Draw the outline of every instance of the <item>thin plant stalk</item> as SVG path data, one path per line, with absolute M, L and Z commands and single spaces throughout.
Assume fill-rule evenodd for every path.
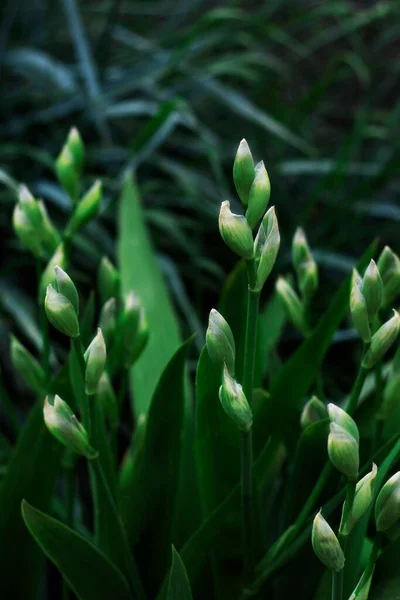
M 47 387 L 50 379 L 50 345 L 48 321 L 46 316 L 44 304 L 39 297 L 38 301 L 39 307 L 39 315 L 40 327 L 42 334 L 42 365 L 45 376 L 45 381 Z M 35 257 L 35 261 L 38 289 L 40 289 L 40 285 L 43 272 L 41 262 L 39 257 Z
M 332 591 L 331 596 L 331 600 L 342 600 L 342 576 L 343 570 L 338 573 L 334 572 L 332 572 L 332 585 L 331 589 Z

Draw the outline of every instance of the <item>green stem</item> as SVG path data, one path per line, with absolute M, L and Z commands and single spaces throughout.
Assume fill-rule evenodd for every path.
M 354 501 L 356 486 L 356 481 L 348 481 L 346 491 L 346 501 L 343 508 L 342 516 L 339 528 L 339 542 L 341 543 L 342 549 L 345 544 L 345 538 L 347 538 L 347 534 L 344 533 L 344 528 L 349 515 L 351 512 Z
M 75 476 L 74 465 L 73 463 L 64 469 L 65 494 L 66 510 L 66 524 L 71 528 L 73 528 L 73 514 L 74 504 L 75 482 Z M 62 594 L 63 600 L 69 600 L 70 596 L 70 588 L 67 582 L 63 578 L 62 585 Z
M 341 582 L 342 578 L 342 574 L 343 570 L 338 573 L 332 572 L 332 590 L 331 599 L 334 600 L 342 600 L 342 587 Z
M 356 592 L 360 592 L 365 585 L 372 576 L 374 571 L 376 562 L 378 557 L 381 545 L 381 537 L 378 533 L 374 541 L 373 547 L 370 554 L 366 568 L 363 573 L 356 587 Z
M 42 334 L 42 363 L 46 384 L 48 384 L 50 377 L 50 346 L 48 322 L 44 307 L 44 303 L 40 297 L 38 297 L 40 327 Z M 38 288 L 39 290 L 43 272 L 41 262 L 39 257 L 35 257 L 35 262 Z
M 353 415 L 357 407 L 358 402 L 368 371 L 367 369 L 363 367 L 361 362 L 357 377 L 352 389 L 351 394 L 345 409 L 348 414 Z M 364 344 L 363 355 L 364 356 L 368 346 L 367 344 Z
M 90 397 L 86 393 L 84 389 L 85 384 L 86 362 L 85 364 L 84 353 L 82 343 L 80 336 L 72 339 L 72 344 L 75 351 L 76 356 L 82 376 L 83 390 L 82 399 L 83 397 L 83 405 L 80 407 L 81 409 L 83 421 L 88 433 L 90 442 L 92 441 L 92 433 L 93 435 L 92 426 L 92 412 L 91 407 L 94 403 L 90 401 Z
M 382 406 L 383 400 L 384 387 L 384 383 L 382 369 L 382 363 L 380 360 L 375 366 L 374 370 L 375 374 L 375 387 L 376 391 L 374 407 L 373 432 L 372 441 L 372 451 L 374 452 L 379 445 L 380 439 L 382 434 L 383 424 L 383 420 L 377 417 Z

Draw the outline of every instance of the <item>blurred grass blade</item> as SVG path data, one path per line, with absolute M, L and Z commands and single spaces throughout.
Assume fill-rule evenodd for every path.
M 104 554 L 88 541 L 60 522 L 38 510 L 24 500 L 22 504 L 22 512 L 26 525 L 33 537 L 48 557 L 57 567 L 74 592 L 80 600 L 108 600 L 112 598 L 116 600 L 128 600 L 132 599 L 126 580 L 121 573 L 107 558 Z
M 189 581 L 185 567 L 179 554 L 173 546 L 172 549 L 172 563 L 169 578 L 167 596 L 167 600 L 192 600 L 192 594 Z
M 147 412 L 158 380 L 165 367 L 179 345 L 179 335 L 177 323 L 145 225 L 138 191 L 130 173 L 126 178 L 120 202 L 119 227 L 120 234 L 119 245 L 119 261 L 123 295 L 134 290 L 143 304 L 149 324 L 150 336 L 149 342 L 143 354 L 133 369 L 132 376 L 132 384 L 134 400 L 134 410 L 136 415 Z

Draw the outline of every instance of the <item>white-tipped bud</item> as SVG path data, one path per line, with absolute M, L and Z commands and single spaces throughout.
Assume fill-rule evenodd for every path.
M 86 193 L 79 202 L 69 225 L 69 232 L 71 236 L 76 232 L 84 228 L 87 223 L 95 218 L 98 212 L 100 206 L 102 195 L 102 184 L 100 180 L 97 180 Z
M 301 427 L 304 429 L 310 425 L 323 419 L 327 418 L 328 414 L 326 405 L 314 395 L 308 400 L 303 409 L 300 420 Z
M 383 287 L 382 280 L 376 264 L 374 260 L 371 260 L 364 275 L 361 286 L 361 292 L 365 299 L 370 322 L 372 322 L 375 317 L 378 313 L 382 303 Z
M 56 161 L 55 167 L 59 182 L 67 193 L 73 203 L 77 201 L 79 190 L 79 175 L 74 162 L 74 156 L 66 144 L 62 149 Z
M 12 221 L 14 230 L 24 247 L 28 250 L 35 256 L 40 256 L 42 247 L 41 241 L 36 228 L 28 218 L 20 204 L 16 204 L 13 213 Z
M 316 291 L 318 286 L 318 268 L 310 250 L 304 230 L 299 227 L 295 233 L 292 244 L 292 258 L 297 277 L 298 285 L 305 303 L 309 303 Z
M 328 407 L 328 414 L 331 422 L 335 423 L 343 428 L 359 443 L 359 431 L 357 425 L 350 415 L 346 411 L 342 409 L 338 406 L 332 403 L 329 403 L 327 409 Z
M 39 204 L 37 200 L 33 196 L 29 190 L 24 184 L 19 186 L 18 194 L 19 204 L 29 220 L 35 228 L 41 230 L 43 223 L 43 219 Z
M 358 476 L 359 460 L 359 445 L 355 438 L 342 427 L 334 422 L 330 424 L 330 433 L 328 437 L 328 454 L 331 461 L 335 468 L 350 480 L 356 480 Z
M 90 446 L 87 433 L 85 429 L 78 420 L 66 402 L 65 403 L 57 394 L 54 399 L 54 403 L 50 404 L 47 396 L 44 405 L 44 420 L 48 429 L 53 436 L 70 450 L 89 459 L 93 459 L 97 456 L 97 452 Z
M 118 401 L 113 389 L 109 376 L 105 370 L 99 380 L 96 393 L 96 402 L 101 403 L 108 422 L 111 429 L 115 431 L 118 427 L 119 423 L 119 412 Z
M 49 217 L 45 206 L 42 200 L 38 200 L 38 204 L 42 217 L 42 224 L 41 233 L 42 243 L 43 247 L 48 254 L 53 254 L 60 242 L 60 236 L 57 230 L 51 221 Z
M 99 325 L 101 329 L 108 348 L 113 344 L 116 328 L 117 315 L 116 298 L 111 298 L 103 305 L 100 316 Z
M 332 571 L 336 573 L 340 572 L 344 568 L 345 559 L 343 551 L 337 538 L 332 529 L 322 515 L 320 511 L 314 519 L 312 530 L 312 545 L 315 553 L 321 562 Z
M 103 304 L 110 298 L 118 298 L 119 296 L 120 278 L 118 270 L 106 256 L 103 256 L 99 265 L 97 286 Z
M 85 151 L 84 145 L 78 130 L 76 127 L 72 127 L 68 135 L 66 144 L 73 158 L 73 161 L 78 175 L 80 175 L 82 171 L 84 163 Z
M 49 284 L 55 284 L 56 275 L 55 274 L 55 269 L 58 265 L 61 269 L 67 269 L 67 261 L 65 252 L 65 248 L 62 242 L 58 247 L 46 266 L 45 270 L 44 270 L 40 281 L 39 292 L 39 297 L 43 301 L 46 294 L 47 288 Z
M 393 252 L 389 246 L 385 246 L 377 262 L 377 266 L 382 279 L 383 287 L 383 294 L 382 305 L 385 307 L 389 307 L 400 291 L 400 258 Z
M 69 337 L 74 338 L 79 336 L 79 324 L 76 312 L 70 301 L 63 295 L 57 292 L 56 291 L 51 284 L 48 284 L 45 300 L 45 309 L 47 317 L 51 324 L 59 331 Z
M 41 395 L 45 387 L 45 375 L 39 363 L 25 347 L 13 336 L 11 336 L 11 359 L 14 367 L 18 374 L 22 376 L 28 386 L 37 393 Z
M 397 311 L 393 310 L 394 316 L 381 326 L 378 330 L 372 337 L 370 346 L 362 362 L 363 367 L 369 369 L 373 367 L 378 362 L 379 362 L 396 340 L 400 331 L 400 316 Z
M 212 362 L 221 369 L 225 363 L 229 372 L 233 377 L 235 370 L 235 341 L 230 326 L 221 314 L 213 308 L 210 312 L 208 326 L 206 334 L 206 343 L 208 353 Z
M 55 284 L 57 291 L 68 299 L 71 303 L 77 315 L 79 314 L 79 299 L 77 290 L 72 280 L 69 276 L 58 264 L 55 268 Z
M 242 386 L 230 375 L 226 366 L 224 366 L 222 384 L 219 390 L 219 396 L 222 407 L 227 414 L 237 425 L 240 430 L 246 432 L 250 431 L 252 424 L 252 412 L 242 388 Z
M 255 168 L 255 176 L 249 192 L 249 196 L 248 207 L 245 216 L 251 228 L 254 229 L 262 218 L 267 208 L 270 199 L 271 187 L 269 177 L 263 161 L 260 161 Z
M 247 221 L 244 216 L 233 214 L 230 209 L 230 204 L 228 201 L 224 201 L 221 205 L 219 217 L 219 228 L 221 236 L 230 249 L 241 257 L 247 260 L 252 260 L 254 253 L 254 245 L 252 231 Z
M 233 168 L 233 177 L 236 190 L 243 206 L 247 206 L 249 202 L 249 197 L 251 186 L 252 186 L 255 174 L 254 163 L 251 152 L 246 140 L 242 139 L 239 145 L 236 155 Z
M 276 291 L 278 296 L 284 305 L 290 319 L 296 328 L 300 330 L 303 334 L 307 334 L 307 326 L 305 318 L 303 305 L 300 299 L 288 281 L 281 277 L 279 277 L 276 283 Z
M 256 281 L 255 290 L 260 291 L 271 272 L 276 260 L 280 244 L 280 236 L 277 218 L 276 219 L 275 207 L 271 207 L 265 215 L 260 226 L 254 243 L 255 251 Z
M 380 491 L 375 504 L 375 511 L 376 527 L 378 532 L 384 532 L 390 536 L 392 532 L 391 530 L 397 530 L 400 519 L 400 472 L 397 472 L 387 481 Z
M 356 524 L 367 511 L 372 503 L 374 495 L 375 481 L 378 470 L 376 464 L 373 463 L 371 472 L 366 475 L 357 483 L 352 507 L 344 523 L 342 534 L 348 536 Z M 343 515 L 346 511 L 346 501 L 343 506 Z
M 371 331 L 369 322 L 369 318 L 366 301 L 361 290 L 362 280 L 356 269 L 353 270 L 350 299 L 350 308 L 354 326 L 357 332 L 364 343 L 369 343 L 371 339 Z
M 86 364 L 85 381 L 85 390 L 87 395 L 95 395 L 99 381 L 104 371 L 106 360 L 106 347 L 103 335 L 101 329 L 98 328 L 97 333 L 88 347 L 84 355 Z

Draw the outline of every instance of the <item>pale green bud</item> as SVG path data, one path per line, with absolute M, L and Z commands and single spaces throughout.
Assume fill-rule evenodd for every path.
M 298 285 L 305 303 L 309 303 L 316 291 L 318 286 L 318 268 L 310 250 L 304 230 L 299 227 L 295 233 L 292 244 L 292 258 L 297 277 Z
M 332 529 L 322 515 L 320 511 L 314 519 L 312 530 L 312 545 L 315 553 L 321 562 L 332 571 L 336 573 L 340 572 L 344 568 L 345 559 L 343 551 L 337 538 Z
M 45 375 L 39 363 L 25 347 L 12 335 L 11 338 L 11 359 L 15 369 L 23 378 L 28 386 L 33 390 L 40 395 L 42 394 L 45 388 Z
M 298 329 L 305 334 L 307 331 L 307 327 L 304 314 L 304 308 L 300 299 L 288 281 L 286 281 L 283 277 L 279 277 L 276 283 L 276 291 L 279 298 L 280 298 L 286 309 L 289 317 L 295 326 Z
M 71 151 L 68 147 L 68 145 L 64 145 L 57 159 L 55 164 L 57 176 L 60 183 L 74 204 L 76 202 L 79 192 L 79 179 L 78 172 L 75 165 L 73 155 Z
M 29 190 L 25 185 L 20 185 L 19 190 L 18 196 L 19 200 L 19 204 L 29 220 L 32 224 L 37 230 L 41 231 L 43 223 L 43 218 L 41 210 L 38 202 L 33 196 Z
M 56 265 L 63 269 L 66 269 L 67 263 L 64 244 L 62 242 L 58 247 L 46 266 L 45 270 L 43 271 L 40 283 L 39 292 L 39 296 L 41 300 L 44 299 L 47 289 L 48 285 L 55 283 L 55 271 Z
M 389 246 L 385 246 L 377 262 L 377 266 L 382 279 L 383 287 L 383 294 L 382 305 L 385 307 L 389 307 L 400 291 L 400 258 L 393 252 Z
M 357 425 L 350 415 L 345 411 L 338 406 L 332 403 L 329 403 L 327 409 L 328 407 L 328 414 L 331 422 L 336 424 L 340 426 L 344 429 L 359 443 L 359 431 Z
M 106 362 L 106 347 L 103 335 L 101 329 L 97 328 L 97 333 L 88 347 L 84 355 L 86 364 L 85 381 L 85 390 L 87 395 L 95 395 L 99 381 L 104 371 Z
M 328 437 L 328 454 L 331 461 L 337 470 L 346 476 L 349 480 L 356 480 L 358 476 L 359 460 L 359 445 L 356 439 L 345 429 L 333 422 L 330 423 L 330 433 Z
M 378 330 L 372 337 L 370 346 L 362 362 L 363 367 L 369 369 L 373 367 L 378 362 L 379 362 L 384 355 L 397 339 L 400 329 L 400 316 L 397 311 L 393 310 L 394 316 L 381 326 Z
M 343 534 L 347 536 L 351 532 L 355 525 L 367 511 L 371 505 L 373 500 L 374 494 L 375 481 L 378 470 L 376 464 L 373 463 L 371 472 L 366 475 L 357 483 L 352 507 L 343 526 Z M 343 513 L 345 513 L 346 501 L 343 506 Z
M 372 322 L 375 317 L 378 313 L 382 303 L 383 287 L 382 280 L 375 262 L 372 258 L 365 272 L 361 286 L 361 292 L 365 299 L 370 322 Z
M 91 187 L 79 202 L 69 225 L 69 234 L 72 235 L 76 232 L 84 228 L 87 223 L 95 218 L 98 212 L 100 206 L 102 195 L 102 184 L 100 180 L 97 180 Z
M 84 163 L 85 151 L 84 145 L 78 130 L 75 126 L 69 132 L 66 144 L 73 158 L 73 160 L 77 173 L 80 175 L 82 171 Z
M 54 399 L 54 404 L 50 404 L 47 396 L 44 403 L 44 420 L 48 429 L 53 436 L 70 450 L 89 459 L 97 458 L 97 452 L 90 446 L 87 432 L 83 426 L 78 420 L 66 402 L 65 403 L 57 394 Z
M 323 419 L 327 418 L 328 414 L 326 405 L 314 395 L 308 400 L 303 409 L 300 419 L 300 423 L 302 428 L 304 429 L 310 425 Z
M 378 532 L 384 532 L 390 535 L 391 531 L 398 526 L 400 518 L 400 471 L 392 476 L 385 484 L 380 491 L 375 504 L 375 513 L 376 527 Z
M 251 227 L 249 225 L 244 216 L 238 215 L 231 212 L 229 201 L 224 201 L 221 205 L 219 217 L 219 228 L 221 236 L 230 249 L 241 257 L 247 260 L 252 260 L 254 253 L 254 245 Z
M 225 364 L 223 372 L 222 384 L 219 390 L 219 396 L 222 407 L 227 414 L 237 425 L 240 430 L 246 432 L 250 431 L 252 424 L 252 412 L 242 388 L 242 387 L 230 374 Z
M 357 332 L 364 343 L 369 343 L 371 339 L 371 332 L 366 301 L 361 291 L 362 280 L 356 269 L 353 269 L 352 281 L 350 297 L 350 308 L 354 326 Z
M 142 306 L 140 313 L 139 324 L 130 360 L 130 364 L 132 364 L 137 360 L 144 350 L 147 345 L 149 338 L 150 333 L 147 319 L 145 311 Z
M 229 372 L 233 377 L 235 369 L 235 341 L 230 326 L 221 314 L 217 310 L 213 309 L 210 311 L 208 327 L 206 334 L 206 340 L 207 350 L 211 360 L 214 364 L 221 368 L 225 363 Z
M 45 300 L 45 309 L 47 317 L 51 324 L 59 331 L 69 337 L 74 338 L 79 336 L 79 325 L 77 315 L 73 306 L 69 300 L 63 295 L 57 292 L 56 291 L 51 284 L 48 284 Z
M 42 217 L 42 225 L 41 232 L 42 242 L 43 246 L 47 253 L 53 254 L 60 242 L 60 236 L 57 230 L 51 221 L 49 217 L 45 206 L 42 200 L 38 200 L 38 204 Z
M 106 417 L 111 429 L 115 431 L 118 427 L 119 423 L 119 417 L 118 402 L 111 383 L 108 373 L 104 371 L 98 383 L 96 393 L 96 402 L 102 403 Z
M 125 367 L 131 366 L 135 360 L 139 357 L 147 343 L 149 335 L 149 329 L 144 309 L 139 298 L 134 292 L 130 292 L 125 300 L 124 309 L 120 317 L 120 340 L 123 352 L 123 359 Z
M 251 187 L 252 186 L 255 174 L 254 163 L 251 152 L 246 140 L 243 138 L 239 145 L 236 155 L 233 168 L 233 176 L 235 187 L 242 204 L 246 207 L 249 202 L 249 195 Z
M 77 290 L 72 280 L 69 276 L 58 264 L 55 268 L 55 286 L 57 291 L 68 299 L 71 303 L 77 315 L 79 314 L 79 299 Z
M 276 260 L 280 244 L 280 236 L 279 229 L 274 207 L 271 207 L 265 215 L 261 223 L 254 243 L 255 251 L 256 280 L 255 291 L 260 291 L 271 272 Z
M 101 260 L 98 273 L 98 289 L 103 305 L 110 297 L 118 298 L 119 294 L 120 280 L 119 272 L 107 257 L 104 256 Z
M 40 256 L 42 247 L 41 241 L 36 228 L 28 218 L 20 204 L 16 204 L 13 213 L 12 221 L 14 230 L 24 247 L 30 251 L 34 256 Z
M 110 298 L 103 306 L 101 311 L 99 323 L 99 327 L 101 328 L 107 347 L 110 347 L 114 340 L 116 328 L 117 313 L 116 300 L 115 298 Z
M 269 177 L 263 161 L 260 161 L 255 168 L 255 176 L 249 192 L 249 196 L 248 207 L 245 216 L 252 229 L 254 229 L 263 216 L 267 208 L 270 199 L 271 187 Z

